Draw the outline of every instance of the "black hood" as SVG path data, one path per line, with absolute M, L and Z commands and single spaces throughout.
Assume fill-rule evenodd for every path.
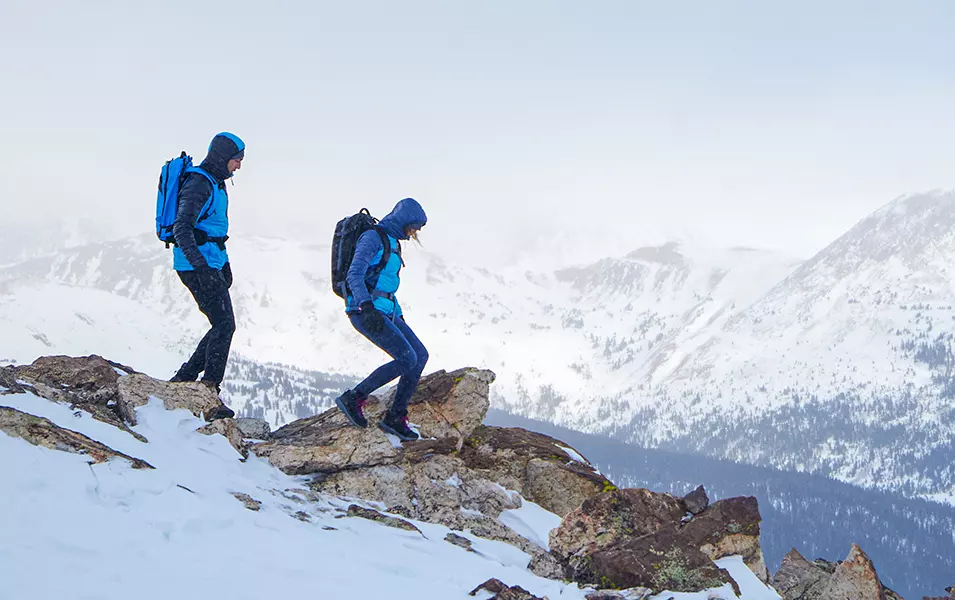
M 245 144 L 237 136 L 227 133 L 220 133 L 214 137 L 210 144 L 207 155 L 199 166 L 219 182 L 223 181 L 231 177 L 227 167 L 229 161 L 233 158 L 240 158 L 244 157 Z

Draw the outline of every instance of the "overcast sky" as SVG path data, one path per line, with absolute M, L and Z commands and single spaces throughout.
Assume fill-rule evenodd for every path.
M 518 238 L 521 230 L 544 241 L 559 231 L 581 244 L 581 257 L 676 237 L 713 245 L 750 245 L 808 257 L 877 207 L 904 193 L 955 186 L 955 2 L 746 2 L 423 1 L 183 2 L 2 0 L 0 9 L 0 201 L 7 220 L 52 213 L 70 220 L 85 216 L 132 234 L 152 230 L 157 173 L 163 162 L 184 148 L 201 159 L 212 134 L 229 129 L 247 140 L 247 158 L 230 191 L 233 229 L 326 240 L 336 219 L 364 205 L 383 215 L 402 196 L 418 197 L 431 217 L 424 240 L 438 253 L 494 263 L 529 242 Z

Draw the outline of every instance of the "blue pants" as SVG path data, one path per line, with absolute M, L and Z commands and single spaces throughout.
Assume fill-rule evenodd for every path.
M 381 333 L 373 334 L 364 329 L 360 314 L 351 314 L 349 318 L 354 328 L 365 337 L 392 357 L 392 361 L 381 366 L 354 388 L 362 397 L 366 397 L 379 388 L 400 377 L 393 402 L 389 410 L 390 416 L 397 419 L 407 417 L 407 405 L 416 388 L 429 356 L 426 349 L 401 316 L 393 321 L 389 317 L 385 317 L 385 326 Z

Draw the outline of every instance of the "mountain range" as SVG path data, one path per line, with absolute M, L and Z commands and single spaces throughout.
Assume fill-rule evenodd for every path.
M 498 373 L 492 400 L 496 409 L 635 444 L 832 477 L 852 484 L 955 504 L 955 381 L 953 286 L 948 270 L 955 259 L 955 192 L 936 192 L 899 198 L 866 218 L 808 261 L 751 248 L 711 249 L 668 243 L 570 268 L 551 263 L 545 252 L 535 265 L 488 270 L 452 264 L 424 248 L 407 247 L 400 297 L 408 319 L 431 351 L 430 369 L 475 365 Z M 74 246 L 0 266 L 0 361 L 25 362 L 48 352 L 106 354 L 162 375 L 171 374 L 201 334 L 205 324 L 171 267 L 168 252 L 150 235 Z M 328 406 L 336 394 L 385 358 L 352 330 L 329 286 L 329 246 L 238 234 L 229 243 L 236 283 L 232 290 L 238 325 L 226 394 L 239 411 L 264 416 L 275 426 Z

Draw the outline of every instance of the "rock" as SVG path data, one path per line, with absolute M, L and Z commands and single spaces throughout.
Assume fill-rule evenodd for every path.
M 712 560 L 739 554 L 753 573 L 764 583 L 769 583 L 770 577 L 760 545 L 760 526 L 761 518 L 756 497 L 739 497 L 719 501 L 711 505 L 683 527 L 680 532 L 680 544 L 698 548 Z
M 683 497 L 683 503 L 689 513 L 697 515 L 703 512 L 709 506 L 709 499 L 704 488 L 701 484 L 692 492 Z
M 250 496 L 246 494 L 242 493 L 231 493 L 235 498 L 244 504 L 247 509 L 254 511 L 259 511 L 262 503 L 259 501 L 255 500 Z
M 773 586 L 784 600 L 809 599 L 820 598 L 831 574 L 821 567 L 808 561 L 794 548 L 786 555 L 773 579 Z
M 17 394 L 25 392 L 26 390 L 23 385 L 19 382 L 16 367 L 10 366 L 0 366 L 0 395 Z
M 483 421 L 489 406 L 489 385 L 497 378 L 492 371 L 473 368 L 464 368 L 449 373 L 442 370 L 423 377 L 409 402 L 408 413 L 409 421 L 417 425 L 420 434 L 426 438 L 452 438 L 459 441 L 458 447 Z M 387 398 L 386 404 L 390 404 L 394 391 Z
M 473 552 L 471 540 L 457 534 L 453 533 L 448 533 L 444 540 L 449 543 L 463 548 L 470 552 Z
M 235 422 L 244 439 L 263 440 L 268 440 L 271 435 L 271 429 L 268 423 L 264 419 L 248 418 L 236 418 Z
M 29 391 L 48 400 L 70 404 L 71 408 L 87 411 L 95 419 L 122 429 L 140 441 L 147 442 L 146 438 L 130 429 L 123 420 L 118 407 L 118 382 L 120 378 L 119 365 L 95 355 L 84 357 L 52 356 L 39 358 L 30 365 L 5 368 L 4 381 L 11 380 L 17 389 L 4 386 L 13 391 Z M 26 387 L 16 382 L 25 382 Z
M 528 565 L 528 570 L 537 575 L 548 579 L 561 580 L 565 579 L 564 569 L 554 556 L 545 551 L 540 551 L 532 555 L 532 559 Z
M 902 600 L 896 593 L 883 586 L 871 561 L 858 545 L 853 544 L 845 561 L 834 563 L 822 560 L 810 562 L 803 557 L 794 549 L 785 557 L 773 580 L 773 585 L 784 600 L 828 600 L 836 598 L 840 600 Z
M 758 545 L 758 512 L 754 499 L 732 499 L 715 504 L 685 526 L 680 525 L 685 508 L 681 499 L 643 489 L 626 489 L 593 496 L 564 518 L 560 526 L 551 533 L 550 550 L 572 580 L 605 588 L 621 589 L 643 587 L 659 591 L 666 590 L 691 592 L 728 583 L 738 587 L 727 572 L 717 567 L 711 560 L 732 550 L 741 552 L 759 567 L 763 557 Z
M 313 481 L 313 489 L 331 495 L 360 498 L 384 504 L 390 511 L 428 522 L 440 523 L 455 529 L 463 529 L 462 525 L 467 522 L 465 512 L 479 513 L 492 519 L 498 517 L 503 510 L 521 507 L 519 497 L 509 493 L 499 486 L 478 476 L 466 467 L 461 459 L 453 455 L 453 440 L 442 441 L 426 440 L 407 443 L 393 464 L 341 471 Z
M 480 585 L 469 593 L 470 596 L 474 596 L 481 591 L 486 591 L 495 594 L 488 600 L 548 600 L 545 598 L 541 598 L 534 595 L 519 586 L 511 587 L 508 586 L 497 579 L 491 579 Z
M 409 522 L 399 518 L 385 515 L 372 509 L 364 508 L 354 504 L 348 506 L 347 515 L 350 517 L 362 518 L 380 523 L 386 526 L 404 530 L 417 532 L 423 536 L 423 533 L 414 525 Z
M 257 456 L 266 458 L 275 466 L 291 476 L 315 473 L 333 473 L 348 469 L 364 468 L 395 463 L 400 452 L 377 427 L 370 426 L 366 429 L 354 427 L 336 407 L 319 415 L 295 421 L 273 432 L 268 441 L 255 445 L 253 451 Z M 371 397 L 365 407 L 365 413 L 371 423 L 375 421 L 385 409 L 375 397 Z
M 839 564 L 830 579 L 823 593 L 822 598 L 837 598 L 841 600 L 884 600 L 883 587 L 879 579 L 874 565 L 869 558 L 858 545 L 853 544 L 845 561 Z
M 622 540 L 651 535 L 666 527 L 672 527 L 679 522 L 683 514 L 683 508 L 678 499 L 668 494 L 657 493 L 644 489 L 623 489 L 595 496 L 587 500 L 576 510 L 565 516 L 560 526 L 550 533 L 550 550 L 560 561 L 568 564 L 572 569 L 589 554 Z
M 157 380 L 142 374 L 134 374 L 120 378 L 118 382 L 118 402 L 119 411 L 125 421 L 132 425 L 136 424 L 135 409 L 147 404 L 151 396 L 162 400 L 166 410 L 184 408 L 202 419 L 210 411 L 222 404 L 215 390 L 199 382 L 173 383 Z
M 563 444 L 548 436 L 518 428 L 507 428 L 479 426 L 465 441 L 460 454 L 466 465 L 477 473 L 505 487 L 519 492 L 527 499 L 562 517 L 582 504 L 586 499 L 603 492 L 617 489 L 611 482 L 601 475 L 588 463 L 582 463 L 574 459 L 562 448 Z
M 371 396 L 363 409 L 371 425 L 366 430 L 353 427 L 336 407 L 319 415 L 293 422 L 272 433 L 266 442 L 256 445 L 254 454 L 267 459 L 287 474 L 335 473 L 348 469 L 359 469 L 392 464 L 398 461 L 401 448 L 395 448 L 386 436 L 374 426 L 388 405 Z M 492 372 L 469 368 L 447 373 L 441 370 L 422 379 L 409 405 L 409 420 L 417 425 L 423 438 L 451 439 L 459 449 L 464 437 L 481 423 L 489 405 L 489 384 L 495 379 Z
M 0 430 L 12 437 L 21 438 L 34 445 L 56 450 L 91 456 L 93 463 L 101 463 L 113 458 L 121 458 L 129 461 L 134 468 L 154 468 L 146 462 L 114 450 L 80 433 L 57 426 L 49 420 L 31 415 L 12 408 L 0 406 Z
M 248 448 L 236 423 L 233 419 L 217 419 L 211 423 L 198 429 L 197 432 L 206 435 L 212 435 L 219 434 L 226 438 L 233 447 L 242 455 L 243 459 L 248 458 Z

